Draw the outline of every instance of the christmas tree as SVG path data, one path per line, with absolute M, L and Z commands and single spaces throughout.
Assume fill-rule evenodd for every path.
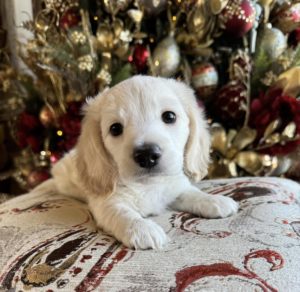
M 80 1 L 44 0 L 42 8 L 33 19 L 23 23 L 24 27 L 33 33 L 33 38 L 27 42 L 19 45 L 19 54 L 34 76 L 22 75 L 7 64 L 1 68 L 1 116 L 3 120 L 8 108 L 14 105 L 17 113 L 5 118 L 9 125 L 10 132 L 20 150 L 13 157 L 12 175 L 26 189 L 31 188 L 49 177 L 49 168 L 67 151 L 73 147 L 79 134 L 81 117 L 80 108 L 86 97 L 94 95 L 135 74 L 144 74 L 178 79 L 192 86 L 196 92 L 199 105 L 205 108 L 210 124 L 212 136 L 212 160 L 209 171 L 209 178 L 251 175 L 284 175 L 298 179 L 297 174 L 300 138 L 300 46 L 300 1 L 270 0 L 172 0 L 109 0 Z M 14 90 L 14 102 L 10 101 Z

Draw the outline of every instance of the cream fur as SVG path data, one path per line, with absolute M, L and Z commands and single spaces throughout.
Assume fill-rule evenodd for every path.
M 78 198 L 86 201 L 99 227 L 111 234 L 127 246 L 136 249 L 161 248 L 167 243 L 167 236 L 162 228 L 147 217 L 151 215 L 159 214 L 169 207 L 182 211 L 190 212 L 208 218 L 216 218 L 229 216 L 237 211 L 239 205 L 231 199 L 221 196 L 205 194 L 191 184 L 190 180 L 198 181 L 206 175 L 209 159 L 210 138 L 202 109 L 198 107 L 193 92 L 188 86 L 173 80 L 152 77 L 136 76 L 121 83 L 88 101 L 84 109 L 84 119 L 82 125 L 82 132 L 75 148 L 54 166 L 52 170 L 53 177 L 52 184 L 60 193 Z M 153 171 L 147 171 L 139 167 L 132 158 L 133 148 L 144 143 L 156 143 L 162 150 L 162 155 L 158 165 Z M 177 119 L 175 124 L 165 124 L 160 117 L 166 109 L 176 113 Z M 113 137 L 109 132 L 110 125 L 117 122 L 122 123 L 124 127 L 123 135 Z

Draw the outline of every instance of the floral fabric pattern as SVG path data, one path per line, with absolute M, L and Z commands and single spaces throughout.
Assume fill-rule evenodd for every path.
M 203 181 L 197 186 L 212 195 L 220 194 L 232 197 L 240 203 L 239 214 L 223 219 L 203 219 L 187 213 L 169 211 L 152 219 L 161 225 L 171 240 L 164 249 L 139 251 L 130 250 L 102 231 L 98 230 L 86 205 L 78 201 L 60 196 L 47 195 L 39 196 L 28 194 L 14 198 L 0 205 L 0 291 L 26 291 L 30 288 L 35 291 L 206 291 L 300 291 L 300 210 L 299 205 L 300 185 L 292 181 L 276 178 L 241 178 L 237 179 Z

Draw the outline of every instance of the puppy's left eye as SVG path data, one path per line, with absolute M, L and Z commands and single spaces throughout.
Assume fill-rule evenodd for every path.
M 112 136 L 118 136 L 122 134 L 123 132 L 123 125 L 119 123 L 115 123 L 111 125 L 110 128 L 110 132 Z
M 162 120 L 167 124 L 171 124 L 176 122 L 176 114 L 174 112 L 170 111 L 167 111 L 163 113 L 162 116 Z

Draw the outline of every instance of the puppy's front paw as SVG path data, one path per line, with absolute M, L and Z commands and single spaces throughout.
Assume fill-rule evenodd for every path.
M 237 202 L 232 199 L 231 198 L 219 195 L 212 195 L 204 198 L 197 202 L 199 205 L 198 209 L 200 214 L 197 215 L 199 215 L 206 218 L 222 218 L 227 217 L 237 212 L 239 207 Z
M 131 248 L 138 249 L 159 249 L 163 247 L 167 243 L 168 239 L 166 234 L 162 228 L 154 222 L 150 220 L 145 219 L 141 219 L 136 221 L 126 230 L 124 230 L 124 236 L 122 242 L 127 246 Z

